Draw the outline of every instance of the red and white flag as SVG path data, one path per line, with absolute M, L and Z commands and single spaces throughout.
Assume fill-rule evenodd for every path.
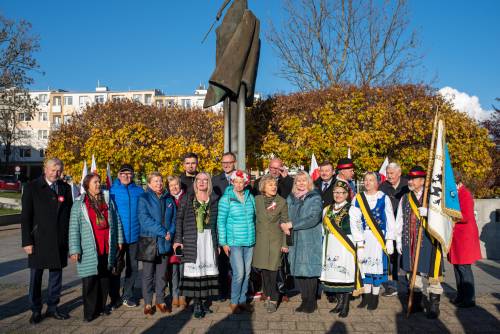
M 92 159 L 90 172 L 93 173 L 97 173 L 97 168 L 95 159 L 94 155 L 92 155 Z
M 386 179 L 387 173 L 386 175 L 386 170 L 389 163 L 389 161 L 388 157 L 386 157 L 381 167 L 380 168 L 379 173 L 381 178 L 381 182 L 384 182 Z
M 84 163 L 82 171 L 82 175 L 80 185 L 80 192 L 81 194 L 85 193 L 83 186 L 83 181 L 85 177 L 88 173 L 88 170 L 86 161 L 84 161 Z
M 109 190 L 111 187 L 112 183 L 112 179 L 110 167 L 109 162 L 107 163 L 106 174 L 106 181 L 107 189 Z
M 348 147 L 347 158 L 351 159 L 351 149 L 349 145 Z
M 314 152 L 312 155 L 311 162 L 310 166 L 309 173 L 313 180 L 314 181 L 319 178 L 320 175 L 319 168 L 317 161 L 315 157 Z

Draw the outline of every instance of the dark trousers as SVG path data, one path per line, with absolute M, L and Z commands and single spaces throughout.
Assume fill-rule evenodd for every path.
M 391 254 L 389 258 L 390 262 L 392 278 L 393 281 L 398 281 L 399 267 L 399 259 L 400 255 L 399 254 L 396 250 L 396 243 L 395 241 L 391 241 L 394 243 L 394 250 L 393 254 Z
M 459 300 L 466 303 L 475 302 L 475 290 L 473 273 L 470 264 L 463 265 L 454 265 L 454 271 L 456 279 L 457 292 L 457 296 Z
M 166 277 L 167 272 L 168 256 L 158 256 L 156 262 L 143 262 L 142 288 L 142 292 L 144 299 L 145 305 L 151 305 L 153 298 L 153 293 L 156 292 L 156 304 L 160 304 L 165 303 L 165 299 Z
M 219 293 L 221 298 L 225 299 L 230 298 L 229 289 L 230 289 L 229 276 L 229 272 L 230 268 L 229 259 L 225 253 L 222 250 L 218 256 L 218 266 L 219 274 L 218 278 L 219 282 Z
M 299 290 L 301 294 L 302 302 L 305 303 L 315 303 L 316 301 L 317 283 L 317 278 L 315 277 L 311 278 L 307 277 L 295 277 L 295 281 Z
M 109 289 L 111 272 L 107 269 L 107 255 L 100 255 L 98 258 L 98 271 L 97 275 L 89 276 L 82 279 L 82 293 L 84 317 L 87 319 L 91 319 L 97 316 L 104 311 L 106 305 Z
M 125 253 L 125 275 L 123 285 L 123 300 L 134 300 L 134 289 L 138 273 L 138 262 L 136 259 L 137 247 L 137 243 L 133 243 L 129 244 L 123 244 L 123 250 Z M 113 304 L 117 302 L 120 297 L 120 293 L 121 277 L 119 276 L 112 275 L 110 282 L 110 297 Z
M 262 279 L 263 291 L 265 295 L 270 297 L 271 301 L 277 302 L 279 297 L 279 294 L 277 288 L 277 271 L 273 271 L 262 269 L 261 272 L 262 275 Z
M 38 269 L 30 268 L 30 282 L 29 295 L 30 307 L 33 312 L 41 312 L 42 308 L 42 302 L 41 289 L 43 274 L 44 269 Z M 48 306 L 47 311 L 54 312 L 60 300 L 61 291 L 62 287 L 62 269 L 49 269 L 48 292 L 48 297 L 47 304 Z

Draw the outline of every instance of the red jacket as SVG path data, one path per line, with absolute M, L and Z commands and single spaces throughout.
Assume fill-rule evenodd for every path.
M 448 255 L 449 262 L 453 264 L 472 264 L 481 258 L 481 253 L 480 249 L 478 228 L 476 222 L 474 214 L 474 200 L 472 195 L 468 189 L 465 186 L 461 186 L 458 190 L 458 194 L 462 216 L 462 221 L 456 223 L 454 228 L 451 246 Z

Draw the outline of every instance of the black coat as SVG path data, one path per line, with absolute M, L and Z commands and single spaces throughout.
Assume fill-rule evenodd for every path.
M 284 178 L 280 176 L 278 179 L 278 188 L 277 193 L 286 200 L 287 198 L 291 192 L 293 187 L 293 178 L 288 175 Z M 256 196 L 261 194 L 259 190 L 259 185 L 261 178 L 260 178 L 255 181 L 254 186 L 252 192 L 253 195 Z
M 329 186 L 323 192 L 323 180 L 319 177 L 314 183 L 315 187 L 317 188 L 321 195 L 323 204 L 323 208 L 334 203 L 333 193 L 334 179 L 332 179 Z
M 182 243 L 184 248 L 183 249 L 184 256 L 182 258 L 182 263 L 195 263 L 197 255 L 197 231 L 195 215 L 193 204 L 194 197 L 194 193 L 190 193 L 182 197 L 177 212 L 176 227 L 176 231 L 174 239 L 174 243 Z M 216 196 L 212 194 L 210 198 L 210 219 L 213 247 L 214 245 L 214 251 L 217 252 L 218 243 L 217 232 L 217 220 L 218 208 Z
M 384 181 L 381 185 L 379 190 L 389 196 L 393 209 L 395 218 L 397 216 L 397 212 L 400 201 L 404 194 L 410 193 L 408 186 L 408 182 L 406 178 L 401 177 L 400 182 L 397 188 L 394 188 L 388 181 Z
M 222 195 L 223 195 L 225 190 L 229 184 L 229 183 L 226 177 L 226 175 L 223 171 L 223 173 L 216 175 L 212 177 L 212 182 L 213 194 L 215 194 L 218 200 Z
M 21 225 L 22 229 L 22 247 L 33 245 L 33 253 L 28 256 L 28 263 L 30 268 L 45 269 L 61 269 L 67 265 L 68 251 L 68 234 L 70 214 L 72 205 L 72 198 L 71 187 L 67 184 L 60 180 L 57 181 L 58 194 L 54 193 L 51 189 L 43 176 L 41 177 L 29 183 L 24 187 L 22 199 Z
M 196 176 L 187 176 L 184 172 L 180 177 L 181 183 L 181 187 L 184 191 L 185 193 L 189 193 L 193 192 L 193 185 L 195 177 Z M 198 172 L 194 173 L 197 174 L 197 173 Z

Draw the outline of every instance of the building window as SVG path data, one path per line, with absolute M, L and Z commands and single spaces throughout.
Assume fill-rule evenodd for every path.
M 72 116 L 70 115 L 65 115 L 63 119 L 64 123 L 64 124 L 68 124 L 70 121 Z
M 67 105 L 73 105 L 73 97 L 71 96 L 65 96 L 64 99 L 64 104 Z
M 173 108 L 175 104 L 175 101 L 173 99 L 169 99 L 168 101 L 167 99 L 167 105 L 169 108 Z
M 30 121 L 31 119 L 30 114 L 28 113 L 19 113 L 19 121 Z
M 19 154 L 21 158 L 30 158 L 31 156 L 31 148 L 19 148 Z
M 39 121 L 48 121 L 48 113 L 46 112 L 40 112 L 39 115 Z
M 96 95 L 95 98 L 95 102 L 98 103 L 104 103 L 105 101 L 104 95 Z
M 142 102 L 142 95 L 140 94 L 133 94 L 133 101 L 140 102 Z
M 147 105 L 151 105 L 152 101 L 152 95 L 150 94 L 145 94 L 145 104 Z
M 181 102 L 181 106 L 184 108 L 191 108 L 191 100 L 189 99 L 182 99 Z
M 163 106 L 163 100 L 158 100 L 156 101 L 156 105 L 158 108 L 162 108 Z
M 47 103 L 48 98 L 47 94 L 40 94 L 39 97 L 39 102 L 42 103 Z
M 79 105 L 86 105 L 89 101 L 89 97 L 87 96 L 80 96 L 79 99 Z
M 38 130 L 38 139 L 40 140 L 44 139 L 48 139 L 48 130 Z
M 54 97 L 53 100 L 53 105 L 56 106 L 60 106 L 61 104 L 61 97 Z
M 116 102 L 124 100 L 126 98 L 122 95 L 113 95 L 112 98 L 113 101 Z
M 39 152 L 39 154 L 41 158 L 45 157 L 45 150 L 44 149 L 40 149 Z
M 54 116 L 54 124 L 59 125 L 61 124 L 61 116 Z

